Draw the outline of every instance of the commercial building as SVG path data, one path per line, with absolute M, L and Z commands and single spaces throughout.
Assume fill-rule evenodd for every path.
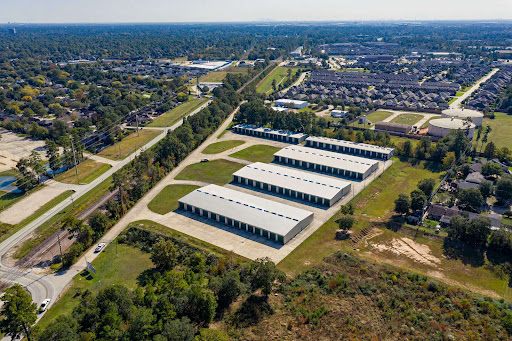
M 442 118 L 453 118 L 463 120 L 469 119 L 476 127 L 481 126 L 483 122 L 484 114 L 481 113 L 475 110 L 460 108 L 453 109 L 447 109 L 442 112 Z
M 300 46 L 295 49 L 295 50 L 290 53 L 290 56 L 297 58 L 302 56 L 303 46 Z
M 300 109 L 305 107 L 309 104 L 308 103 L 307 101 L 296 100 L 288 99 L 279 99 L 275 101 L 275 106 L 280 107 L 287 107 L 295 109 Z
M 350 155 L 340 154 L 339 153 L 300 146 L 290 146 L 280 150 L 274 154 L 274 161 L 303 168 L 350 178 L 362 180 L 369 176 L 372 172 L 378 169 L 379 161 L 368 159 Z
M 347 182 L 301 171 L 282 167 L 271 164 L 260 163 L 258 162 L 244 167 L 233 174 L 233 179 L 235 183 L 251 186 L 263 190 L 291 197 L 329 207 L 333 205 L 345 195 L 350 192 L 351 184 Z
M 403 135 L 410 133 L 412 129 L 412 126 L 406 124 L 390 122 L 376 122 L 375 125 L 375 130 L 378 131 L 397 132 L 395 133 L 405 134 Z
M 351 141 L 340 140 L 323 137 L 310 136 L 306 140 L 306 147 L 309 147 L 338 152 L 340 153 L 358 155 L 370 158 L 376 158 L 386 160 L 390 159 L 394 154 L 394 148 L 388 148 L 367 144 L 351 142 Z
M 440 137 L 444 137 L 451 133 L 452 131 L 457 130 L 465 130 L 468 138 L 472 139 L 475 131 L 475 124 L 465 121 L 459 119 L 451 118 L 443 118 L 439 119 L 436 119 L 429 122 L 428 134 L 433 136 Z
M 330 116 L 334 118 L 342 118 L 346 117 L 347 113 L 348 113 L 347 111 L 337 110 L 332 110 Z
M 308 211 L 241 192 L 216 185 L 209 185 L 194 191 L 179 199 L 179 208 L 235 228 L 256 234 L 277 242 L 285 244 L 313 221 L 313 213 Z
M 266 128 L 244 124 L 240 124 L 232 127 L 232 131 L 236 133 L 248 135 L 280 141 L 284 142 L 297 144 L 302 142 L 306 139 L 308 135 L 304 134 L 281 130 Z

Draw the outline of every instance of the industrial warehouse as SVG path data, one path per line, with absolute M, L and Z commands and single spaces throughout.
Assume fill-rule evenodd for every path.
M 239 124 L 232 128 L 233 132 L 241 134 L 248 135 L 270 139 L 290 143 L 297 144 L 302 142 L 306 139 L 308 135 L 304 134 L 281 130 L 260 127 L 251 125 L 243 124 Z
M 368 177 L 371 173 L 378 169 L 379 165 L 378 161 L 345 154 L 341 155 L 339 153 L 300 146 L 290 146 L 280 150 L 274 154 L 274 161 L 304 168 L 337 175 L 354 179 L 363 180 Z
M 179 200 L 179 208 L 233 227 L 244 230 L 277 242 L 285 244 L 313 221 L 313 213 L 308 211 L 223 187 L 215 185 L 209 185 L 193 191 Z
M 329 150 L 347 154 L 360 155 L 364 157 L 388 160 L 394 155 L 394 148 L 389 148 L 366 144 L 334 139 L 323 137 L 315 137 L 311 136 L 306 139 L 306 147 L 319 148 L 317 149 Z
M 351 190 L 351 183 L 314 174 L 282 167 L 270 164 L 266 164 L 257 162 L 244 167 L 233 174 L 233 181 L 237 183 L 250 186 L 267 191 L 280 194 L 301 200 L 310 202 L 329 207 L 333 205 Z

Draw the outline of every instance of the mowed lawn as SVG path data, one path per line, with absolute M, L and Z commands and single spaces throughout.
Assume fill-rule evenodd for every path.
M 508 115 L 504 113 L 495 113 L 495 119 L 484 118 L 483 124 L 484 130 L 487 125 L 492 128 L 488 138 L 488 142 L 493 142 L 497 148 L 501 148 L 506 147 L 511 149 L 512 143 L 512 115 Z
M 417 114 L 401 114 L 393 119 L 391 122 L 396 123 L 411 125 L 411 126 L 417 123 L 417 122 L 423 118 L 423 115 Z
M 44 327 L 61 315 L 69 315 L 80 302 L 80 294 L 88 290 L 93 293 L 97 293 L 101 290 L 115 284 L 123 285 L 132 291 L 136 286 L 138 276 L 144 271 L 153 267 L 149 253 L 144 253 L 140 249 L 130 246 L 122 244 L 116 246 L 115 242 L 108 245 L 95 260 L 92 261 L 92 265 L 96 270 L 97 274 L 90 274 L 85 270 L 75 276 L 70 287 L 63 295 L 43 316 L 38 325 Z
M 99 155 L 112 160 L 120 160 L 125 158 L 146 144 L 157 136 L 163 133 L 162 131 L 148 130 L 140 130 L 140 136 L 138 136 L 137 132 L 134 132 L 125 137 L 119 142 L 106 148 L 97 154 Z
M 228 67 L 230 68 L 220 71 L 213 71 L 201 76 L 199 80 L 201 82 L 221 82 L 226 78 L 227 74 L 232 73 L 248 73 L 248 71 L 252 68 L 246 67 Z
M 102 163 L 87 159 L 79 164 L 77 167 L 78 169 L 78 179 L 77 181 L 76 171 L 74 167 L 73 167 L 66 171 L 57 175 L 54 179 L 56 181 L 69 184 L 77 183 L 89 183 L 110 169 L 111 165 Z
M 177 209 L 178 207 L 178 200 L 182 197 L 200 187 L 191 185 L 168 185 L 160 192 L 153 199 L 148 205 L 148 208 L 152 211 L 156 213 L 164 215 Z
M 207 146 L 202 152 L 204 154 L 217 154 L 233 148 L 241 145 L 245 143 L 245 141 L 237 140 L 227 140 L 229 141 L 224 141 L 213 143 Z
M 186 167 L 176 176 L 175 180 L 183 180 L 207 182 L 212 184 L 223 185 L 232 181 L 232 174 L 246 165 L 222 159 L 212 161 L 193 164 Z
M 237 152 L 229 155 L 232 157 L 249 161 L 256 162 L 260 162 L 269 163 L 273 161 L 273 155 L 282 148 L 266 145 L 254 145 Z
M 367 114 L 367 119 L 373 123 L 380 122 L 382 121 L 393 114 L 392 112 L 380 110 L 378 110 L 374 112 L 368 115 Z
M 195 110 L 208 101 L 207 97 L 198 99 L 197 98 L 193 98 L 182 104 L 163 114 L 146 126 L 151 127 L 168 127 L 172 125 L 181 119 Z
M 262 93 L 268 93 L 273 91 L 272 84 L 274 79 L 276 82 L 276 89 L 278 88 L 279 84 L 281 84 L 288 75 L 288 69 L 292 70 L 291 71 L 291 77 L 295 73 L 297 69 L 295 68 L 281 67 L 277 67 L 257 86 L 257 92 Z
M 430 121 L 442 118 L 441 116 L 435 116 L 437 117 L 433 117 L 429 119 L 424 123 L 422 124 L 421 128 L 424 128 L 429 126 L 429 123 Z
M 441 173 L 434 173 L 424 168 L 424 163 L 414 166 L 407 162 L 402 162 L 395 159 L 393 164 L 380 176 L 350 201 L 355 205 L 355 212 L 358 222 L 354 230 L 358 231 L 364 228 L 372 226 L 375 222 L 382 222 L 384 218 L 391 217 L 394 205 L 394 201 L 400 193 L 409 193 L 416 188 L 417 184 L 421 179 L 428 178 L 440 179 Z M 289 275 L 295 275 L 315 265 L 320 264 L 323 258 L 340 250 L 345 251 L 353 250 L 350 241 L 339 241 L 334 238 L 338 226 L 336 221 L 341 215 L 335 214 L 306 240 L 277 265 Z

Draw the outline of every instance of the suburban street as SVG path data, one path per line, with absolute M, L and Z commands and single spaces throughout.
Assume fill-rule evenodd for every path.
M 471 96 L 480 86 L 480 85 L 484 83 L 492 77 L 495 73 L 499 71 L 499 68 L 494 68 L 494 69 L 475 83 L 472 87 L 456 100 L 452 103 L 450 105 L 450 109 L 453 109 L 458 108 L 463 101 Z
M 165 137 L 168 132 L 176 129 L 183 124 L 183 120 L 181 120 L 170 127 L 163 129 L 161 134 L 156 137 L 124 159 L 117 162 L 106 172 L 88 184 L 75 186 L 77 192 L 54 207 L 17 232 L 0 244 L 0 258 L 13 247 L 41 225 L 57 214 L 63 209 L 88 192 L 93 189 L 120 169 L 126 165 L 143 151 L 153 146 Z M 0 272 L 4 280 L 21 284 L 27 288 L 30 292 L 34 301 L 38 304 L 46 298 L 50 298 L 54 302 L 56 296 L 61 292 L 72 277 L 66 276 L 69 271 L 52 275 L 37 275 L 28 270 L 9 268 L 0 262 Z M 187 116 L 192 116 L 207 106 L 212 101 L 208 101 Z

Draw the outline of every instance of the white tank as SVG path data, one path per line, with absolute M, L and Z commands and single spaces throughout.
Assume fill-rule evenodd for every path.
M 442 118 L 429 121 L 428 134 L 430 135 L 440 137 L 444 137 L 448 135 L 451 131 L 460 129 L 464 130 L 468 130 L 468 136 L 471 140 L 475 131 L 475 124 L 470 122 L 454 118 Z
M 471 122 L 475 124 L 477 127 L 482 125 L 484 116 L 483 114 L 475 110 L 459 108 L 455 108 L 457 109 L 448 109 L 443 111 L 442 113 L 442 117 L 445 118 L 454 118 L 463 120 L 466 119 L 471 119 Z

